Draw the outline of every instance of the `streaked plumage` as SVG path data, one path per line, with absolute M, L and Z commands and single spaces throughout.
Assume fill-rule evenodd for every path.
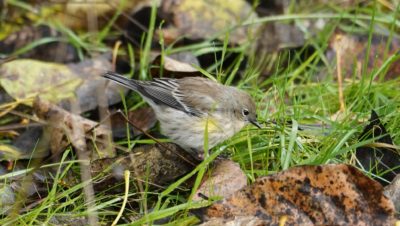
M 104 77 L 117 82 L 139 93 L 150 105 L 155 111 L 157 117 L 160 122 L 162 133 L 167 136 L 183 148 L 196 156 L 203 152 L 205 128 L 208 127 L 208 148 L 212 148 L 219 143 L 231 137 L 247 124 L 252 123 L 259 127 L 259 125 L 256 120 L 256 105 L 248 94 L 236 88 L 219 84 L 209 79 L 197 77 L 188 77 L 180 79 L 163 78 L 150 81 L 143 81 L 133 80 L 112 72 L 107 72 Z

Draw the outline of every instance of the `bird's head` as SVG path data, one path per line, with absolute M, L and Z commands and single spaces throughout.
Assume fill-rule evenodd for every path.
M 255 102 L 253 100 L 250 95 L 242 91 L 237 93 L 235 108 L 236 116 L 240 119 L 244 120 L 246 123 L 250 123 L 258 127 L 258 128 L 262 128 L 260 124 L 257 120 L 257 111 Z

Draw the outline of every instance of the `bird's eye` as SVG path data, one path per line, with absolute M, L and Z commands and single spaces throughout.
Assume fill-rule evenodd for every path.
M 249 115 L 249 111 L 247 109 L 243 109 L 242 114 L 245 116 Z

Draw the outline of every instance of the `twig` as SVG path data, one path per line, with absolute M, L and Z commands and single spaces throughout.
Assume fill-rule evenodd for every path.
M 72 130 L 70 136 L 72 145 L 76 148 L 76 152 L 79 160 L 84 160 L 79 162 L 80 164 L 80 168 L 81 178 L 82 182 L 87 182 L 83 188 L 85 199 L 86 204 L 88 209 L 88 219 L 89 225 L 99 225 L 97 213 L 95 210 L 95 195 L 91 177 L 90 164 L 89 154 L 87 148 L 85 137 L 85 132 L 81 125 L 74 120 L 72 120 Z M 71 105 L 73 110 L 77 111 L 79 107 L 77 101 L 71 101 Z

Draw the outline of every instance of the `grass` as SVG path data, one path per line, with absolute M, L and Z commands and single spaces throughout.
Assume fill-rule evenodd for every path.
M 168 218 L 170 225 L 191 225 L 198 221 L 188 213 L 188 209 L 206 206 L 208 202 L 190 202 L 192 195 L 212 161 L 222 153 L 229 154 L 231 159 L 239 163 L 251 183 L 258 177 L 281 171 L 294 166 L 306 164 L 347 163 L 357 165 L 352 159 L 356 147 L 375 142 L 371 140 L 359 143 L 357 139 L 366 123 L 372 109 L 378 111 L 396 145 L 400 143 L 400 84 L 399 78 L 387 81 L 384 76 L 387 68 L 400 59 L 398 55 L 386 55 L 381 67 L 375 66 L 371 72 L 366 70 L 369 58 L 364 58 L 361 79 L 354 75 L 345 80 L 343 86 L 346 111 L 338 113 L 340 105 L 335 70 L 336 62 L 328 60 L 324 53 L 329 48 L 328 41 L 337 28 L 369 37 L 367 51 L 371 51 L 372 35 L 386 31 L 389 38 L 397 38 L 400 24 L 397 5 L 393 11 L 388 11 L 378 2 L 350 10 L 336 6 L 314 6 L 323 13 L 314 13 L 312 8 L 293 10 L 292 14 L 266 17 L 253 21 L 245 22 L 242 26 L 278 21 L 290 21 L 300 24 L 306 20 L 330 19 L 325 27 L 314 36 L 310 37 L 304 47 L 295 51 L 284 50 L 278 53 L 266 54 L 261 60 L 256 52 L 248 52 L 251 42 L 233 48 L 228 45 L 229 29 L 221 32 L 226 37 L 221 44 L 214 43 L 212 38 L 199 43 L 182 47 L 166 46 L 162 52 L 166 55 L 179 52 L 188 51 L 198 55 L 210 52 L 220 52 L 223 57 L 215 59 L 215 65 L 200 70 L 206 75 L 210 76 L 222 83 L 236 86 L 250 93 L 257 102 L 259 119 L 266 122 L 266 127 L 260 130 L 250 126 L 246 128 L 229 140 L 214 148 L 208 157 L 191 172 L 174 182 L 162 188 L 155 188 L 146 183 L 131 181 L 130 191 L 126 196 L 129 202 L 119 223 L 130 225 L 153 224 L 156 220 Z M 70 171 L 79 171 L 78 164 L 75 160 L 65 161 L 74 157 L 71 151 L 66 151 L 56 173 L 49 177 L 48 195 L 29 211 L 12 217 L 4 215 L 0 220 L 1 225 L 23 225 L 54 224 L 54 217 L 65 217 L 74 220 L 88 215 L 88 210 L 85 205 L 82 190 L 84 183 L 66 186 L 61 181 L 68 176 Z M 101 224 L 109 224 L 116 218 L 124 199 L 124 193 L 109 195 L 106 190 L 96 194 L 96 208 Z M 155 25 L 155 10 L 152 9 L 152 18 L 149 29 L 150 33 L 143 37 L 140 62 L 132 65 L 136 65 L 134 77 L 142 79 L 149 79 L 149 58 L 151 42 Z M 103 52 L 105 44 L 99 42 L 105 38 L 111 25 L 101 32 L 101 37 L 94 44 L 84 35 L 79 35 L 66 28 L 60 29 L 68 37 L 68 41 L 79 49 L 83 59 L 83 50 Z M 124 110 L 135 108 L 144 104 L 136 95 L 124 97 Z M 53 39 L 43 39 L 17 50 L 14 55 L 18 55 L 38 45 L 54 41 Z M 134 140 L 120 141 L 130 147 L 144 143 L 155 142 L 142 136 Z M 237 53 L 237 59 L 230 65 L 223 65 L 223 59 Z M 12 173 L 0 176 L 6 186 L 14 174 Z M 265 65 L 269 65 L 270 74 L 267 78 L 262 70 Z M 194 177 L 195 186 L 189 188 L 185 182 Z M 241 69 L 245 56 L 248 56 L 245 69 Z M 101 180 L 102 174 L 92 179 L 94 183 Z M 311 48 L 315 50 L 311 55 L 304 54 Z M 132 59 L 134 55 L 132 51 L 126 54 Z M 11 1 L 16 5 L 20 1 Z

